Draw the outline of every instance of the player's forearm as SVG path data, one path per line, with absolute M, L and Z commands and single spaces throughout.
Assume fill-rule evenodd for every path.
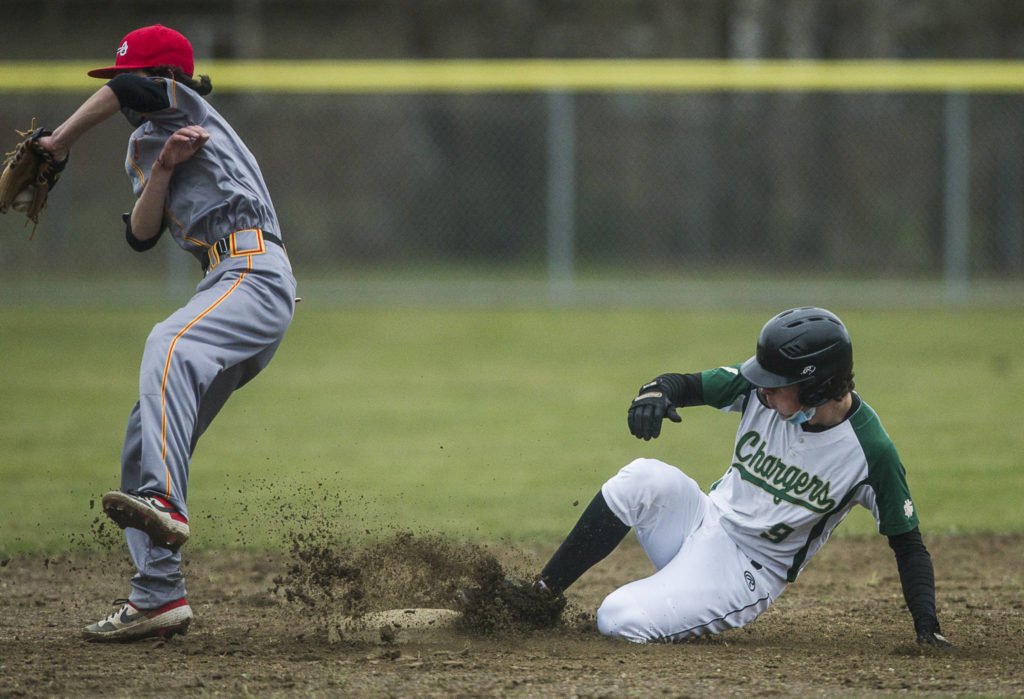
M 174 169 L 165 167 L 158 161 L 152 166 L 149 178 L 142 193 L 132 210 L 130 222 L 132 233 L 138 240 L 148 240 L 159 234 L 163 225 L 164 205 L 169 184 Z
M 171 178 L 177 166 L 192 158 L 205 144 L 211 135 L 199 125 L 193 125 L 180 128 L 168 138 L 151 168 L 149 178 L 131 215 L 131 225 L 135 238 L 142 241 L 152 238 L 160 233 L 163 223 L 163 211 Z
M 897 565 L 906 604 L 912 616 L 917 631 L 939 631 L 935 604 L 934 571 L 932 561 L 918 530 L 914 529 L 910 532 L 889 538 L 890 546 L 896 555 Z
M 58 160 L 63 159 L 68 153 L 73 144 L 87 131 L 120 111 L 120 104 L 116 95 L 109 87 L 103 86 L 92 95 L 64 122 L 55 129 L 49 138 L 47 146 Z

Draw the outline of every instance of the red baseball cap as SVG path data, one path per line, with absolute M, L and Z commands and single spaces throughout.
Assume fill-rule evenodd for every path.
M 108 79 L 120 73 L 163 65 L 168 65 L 179 68 L 187 75 L 191 77 L 194 71 L 193 49 L 189 41 L 179 32 L 158 24 L 134 30 L 124 37 L 116 52 L 116 61 L 114 66 L 89 70 L 88 75 L 92 77 Z

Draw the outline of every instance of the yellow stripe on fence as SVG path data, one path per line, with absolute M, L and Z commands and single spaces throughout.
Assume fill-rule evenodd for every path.
M 199 61 L 196 72 L 210 75 L 217 91 L 321 93 L 477 92 L 583 91 L 588 92 L 638 91 L 651 92 L 759 91 L 920 92 L 1024 92 L 1024 61 L 732 61 L 710 60 L 526 60 L 324 61 L 271 60 L 265 61 Z M 0 62 L 0 92 L 89 92 L 102 83 L 85 75 L 87 70 L 109 62 L 106 61 Z

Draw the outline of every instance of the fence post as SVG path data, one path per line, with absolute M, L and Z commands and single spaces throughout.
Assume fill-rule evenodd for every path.
M 549 299 L 552 306 L 565 306 L 571 304 L 574 295 L 575 219 L 575 102 L 573 93 L 566 91 L 546 92 L 547 130 L 547 258 Z
M 944 271 L 947 303 L 962 304 L 968 300 L 969 290 L 970 183 L 970 151 L 969 96 L 963 92 L 949 92 L 945 100 L 944 228 Z

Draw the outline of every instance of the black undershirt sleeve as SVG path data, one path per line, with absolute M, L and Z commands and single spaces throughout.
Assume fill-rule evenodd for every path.
M 122 73 L 107 82 L 107 86 L 111 88 L 117 97 L 122 109 L 128 109 L 143 114 L 167 109 L 170 105 L 164 82 L 128 73 Z
M 659 376 L 654 380 L 664 386 L 666 394 L 673 405 L 680 407 L 691 407 L 705 404 L 701 377 L 699 373 L 680 374 L 676 373 L 667 373 Z
M 131 213 L 123 213 L 122 218 L 125 224 L 125 233 L 126 241 L 132 249 L 138 252 L 143 252 L 148 250 L 155 246 L 163 232 L 163 229 L 156 235 L 151 238 L 143 240 L 136 237 L 132 231 L 131 224 Z
M 934 569 L 931 558 L 924 544 L 918 528 L 902 534 L 888 537 L 889 545 L 894 551 L 905 601 L 914 621 L 915 631 L 941 633 L 935 607 Z

